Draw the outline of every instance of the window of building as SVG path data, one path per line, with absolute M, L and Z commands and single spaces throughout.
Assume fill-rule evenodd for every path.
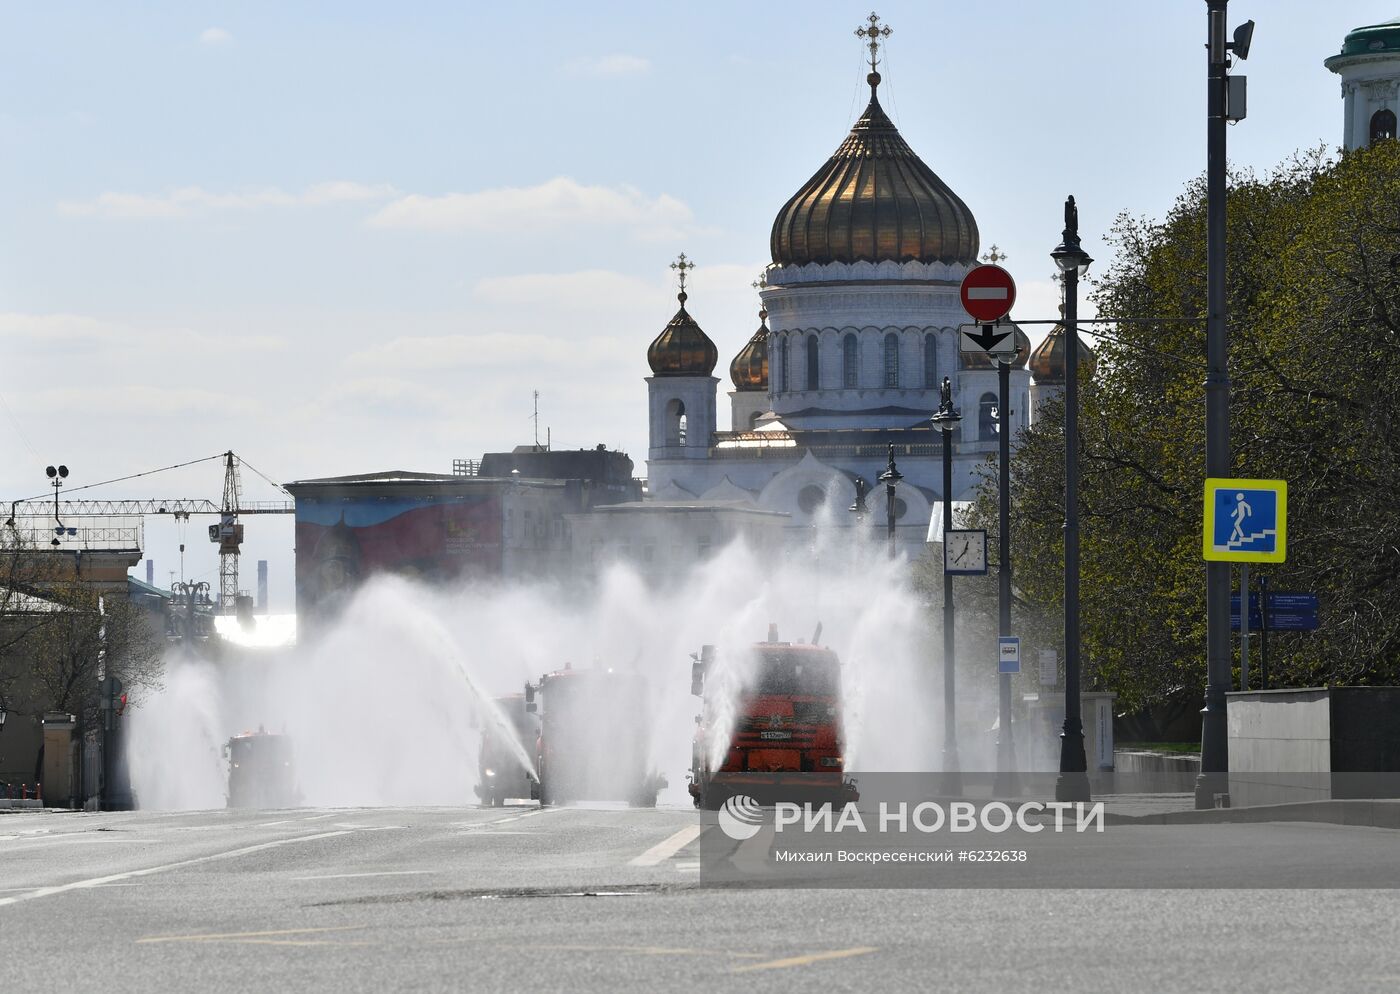
M 924 388 L 929 389 L 934 389 L 938 387 L 937 372 L 936 349 L 937 341 L 935 334 L 929 333 L 924 336 L 924 353 L 923 358 Z
M 807 378 L 806 385 L 808 390 L 815 390 L 819 388 L 819 343 L 817 335 L 810 335 L 806 341 L 806 370 Z
M 1395 138 L 1397 131 L 1397 121 L 1396 114 L 1388 109 L 1383 109 L 1373 115 L 1370 122 L 1369 144 L 1382 140 Z
M 890 333 L 885 336 L 884 343 L 884 375 L 883 384 L 885 388 L 899 388 L 899 347 L 898 336 L 894 333 Z
M 779 378 L 780 382 L 778 389 L 785 391 L 789 389 L 789 382 L 788 378 L 789 366 L 789 345 L 788 340 L 785 336 L 780 343 L 780 357 L 779 370 L 780 374 Z
M 997 396 L 991 392 L 982 394 L 979 404 L 979 440 L 988 440 L 996 437 L 998 420 Z
M 852 389 L 856 388 L 858 380 L 858 351 L 857 338 L 854 333 L 847 333 L 843 340 L 843 388 Z
M 686 412 L 684 402 L 675 397 L 667 403 L 665 415 L 665 441 L 668 446 L 685 445 L 686 420 Z

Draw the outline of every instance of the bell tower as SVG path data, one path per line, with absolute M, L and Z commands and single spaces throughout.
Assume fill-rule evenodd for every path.
M 716 426 L 716 388 L 719 381 L 712 374 L 718 360 L 718 349 L 686 309 L 687 294 L 685 288 L 688 271 L 695 267 L 683 252 L 670 267 L 678 273 L 680 308 L 648 349 L 648 361 L 654 374 L 647 378 L 649 398 L 649 462 L 672 460 L 706 459 Z
M 1340 53 L 1324 60 L 1324 66 L 1341 77 L 1344 106 L 1343 146 L 1347 151 L 1367 147 L 1377 141 L 1396 138 L 1397 132 L 1397 116 L 1400 112 L 1400 17 L 1383 23 L 1355 28 L 1346 36 Z

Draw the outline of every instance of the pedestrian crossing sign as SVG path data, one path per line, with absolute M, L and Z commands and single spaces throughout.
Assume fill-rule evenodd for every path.
M 1276 563 L 1285 561 L 1287 482 L 1280 480 L 1264 480 L 1209 478 L 1205 481 L 1203 556 L 1208 561 L 1258 562 Z

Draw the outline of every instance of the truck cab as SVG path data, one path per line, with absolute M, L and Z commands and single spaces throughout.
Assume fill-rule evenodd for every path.
M 223 747 L 223 754 L 229 763 L 228 776 L 227 805 L 232 808 L 278 808 L 298 806 L 302 800 L 296 781 L 292 741 L 289 736 L 268 733 L 260 727 L 257 732 L 247 732 L 231 737 Z
M 840 660 L 834 651 L 814 644 L 779 642 L 775 627 L 770 629 L 769 640 L 751 645 L 727 660 L 719 656 L 714 646 L 704 646 L 692 665 L 692 693 L 703 698 L 702 713 L 696 717 L 689 791 L 696 806 L 716 810 L 728 797 L 745 793 L 764 804 L 780 800 L 844 801 L 857 799 L 853 785 L 846 782 Z
M 533 755 L 537 746 L 540 724 L 537 714 L 527 710 L 523 693 L 493 699 L 493 704 L 504 725 L 489 720 L 483 729 L 478 759 L 478 782 L 475 791 L 482 804 L 489 806 L 502 806 L 508 798 L 530 799 L 534 795 L 534 781 L 529 771 L 521 766 L 520 754 Z M 514 737 L 514 744 L 505 740 L 506 734 Z

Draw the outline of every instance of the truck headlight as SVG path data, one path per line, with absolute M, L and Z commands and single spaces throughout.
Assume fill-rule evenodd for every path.
M 820 761 L 820 765 L 824 767 L 840 767 L 842 764 L 842 757 L 837 756 L 835 757 L 821 757 Z
M 487 768 L 484 772 L 487 777 L 495 777 L 495 770 Z

